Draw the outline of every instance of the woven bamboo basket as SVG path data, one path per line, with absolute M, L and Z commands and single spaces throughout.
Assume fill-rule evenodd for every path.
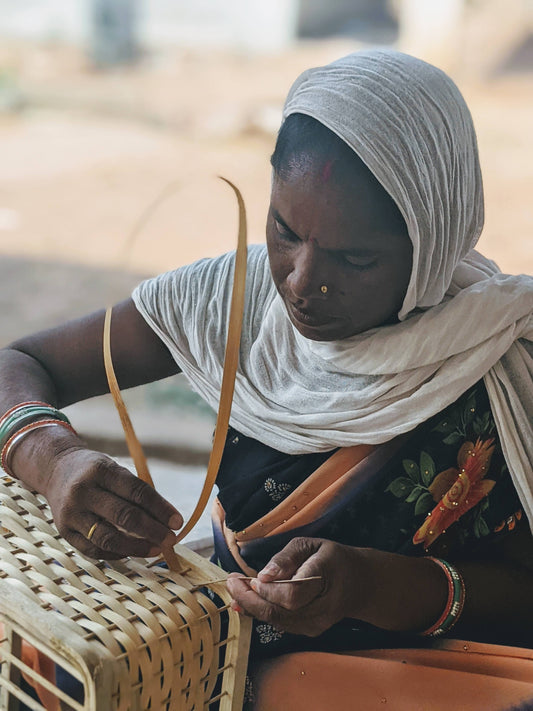
M 0 639 L 0 710 L 16 711 L 21 701 L 34 710 L 44 711 L 44 706 L 28 697 L 22 688 L 21 675 L 32 678 L 59 700 L 58 708 L 76 711 L 161 711 L 215 709 L 226 711 L 242 709 L 251 620 L 239 616 L 229 607 L 230 597 L 223 582 L 224 572 L 181 544 L 175 549 L 182 563 L 182 571 L 178 573 L 140 559 L 130 559 L 111 564 L 86 558 L 73 548 L 58 534 L 46 501 L 9 477 L 0 475 L 0 619 L 3 629 Z M 23 644 L 30 644 L 83 685 L 83 701 L 78 701 L 22 662 Z

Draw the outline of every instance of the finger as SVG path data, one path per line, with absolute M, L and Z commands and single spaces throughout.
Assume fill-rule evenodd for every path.
M 265 621 L 271 621 L 277 614 L 275 606 L 262 598 L 250 587 L 250 581 L 234 574 L 230 574 L 226 581 L 227 588 L 234 600 L 242 609 L 245 613 Z
M 93 512 L 96 516 L 109 522 L 116 528 L 137 537 L 141 537 L 156 545 L 173 545 L 176 541 L 176 536 L 170 529 L 148 514 L 142 509 L 128 501 L 113 494 L 106 490 L 100 490 L 99 495 L 94 497 L 88 503 L 88 509 Z
M 156 520 L 170 529 L 177 530 L 183 525 L 183 518 L 178 510 L 161 496 L 153 487 L 139 479 L 125 468 L 110 459 L 110 466 L 99 470 L 97 481 L 102 487 L 111 491 L 121 498 L 126 500 L 140 507 Z
M 314 572 L 308 572 L 312 567 L 303 567 L 307 560 L 319 550 L 321 545 L 321 540 L 304 537 L 298 537 L 291 540 L 279 553 L 275 554 L 269 562 L 258 574 L 258 580 L 262 582 L 267 582 L 278 579 L 290 579 L 298 572 L 299 577 L 304 577 L 318 573 Z
M 322 633 L 329 625 L 323 618 L 321 601 L 312 602 L 304 611 L 290 611 L 271 603 L 255 593 L 250 587 L 249 581 L 238 574 L 230 574 L 226 582 L 229 591 L 233 598 L 232 607 L 242 613 L 268 623 L 280 630 L 310 636 L 315 636 Z
M 120 554 L 102 550 L 87 540 L 83 535 L 76 531 L 72 531 L 67 535 L 65 536 L 66 540 L 85 556 L 99 560 L 117 560 L 126 557 L 121 555 Z
M 268 582 L 263 582 L 258 579 L 253 579 L 250 583 L 250 587 L 263 599 L 279 607 L 293 611 L 298 610 L 309 605 L 312 601 L 321 596 L 324 589 L 324 583 L 322 579 L 316 580 L 311 580 L 300 583 L 294 583 L 278 584 L 274 581 Z M 298 571 L 294 579 L 297 580 Z
M 248 591 L 250 590 L 250 580 L 242 575 L 241 573 L 230 573 L 226 581 L 226 585 L 228 590 L 234 599 L 237 600 Z
M 71 531 L 69 539 L 75 546 L 85 554 L 96 558 L 111 559 L 124 558 L 129 556 L 136 557 L 151 557 L 157 555 L 161 552 L 161 548 L 144 539 L 131 537 L 115 528 L 106 521 L 101 519 L 96 521 L 96 526 L 89 541 L 86 536 L 86 531 Z M 94 517 L 90 519 L 95 523 Z

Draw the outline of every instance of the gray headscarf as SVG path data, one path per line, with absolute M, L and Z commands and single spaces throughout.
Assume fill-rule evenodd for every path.
M 501 275 L 496 266 L 473 250 L 483 225 L 483 196 L 475 133 L 469 112 L 455 84 L 441 71 L 422 61 L 394 51 L 374 50 L 351 54 L 327 66 L 305 71 L 290 90 L 283 114 L 304 113 L 316 118 L 353 148 L 393 198 L 406 220 L 414 252 L 412 275 L 397 325 L 384 326 L 335 342 L 321 342 L 306 340 L 293 326 L 273 286 L 264 251 L 250 251 L 245 321 L 231 417 L 233 427 L 287 453 L 325 451 L 334 447 L 384 442 L 419 425 L 452 403 L 483 376 L 506 460 L 529 519 L 533 522 L 533 277 Z M 221 258 L 145 284 L 134 296 L 139 309 L 162 337 L 197 391 L 217 407 L 230 288 L 231 258 Z
M 438 68 L 406 54 L 384 49 L 354 53 L 325 66 L 305 71 L 291 87 L 282 116 L 299 113 L 312 116 L 344 140 L 360 157 L 395 201 L 405 220 L 413 246 L 413 264 L 412 277 L 400 315 L 400 320 L 416 307 L 429 307 L 440 303 L 451 285 L 455 270 L 473 248 L 481 234 L 484 218 L 483 190 L 475 130 L 468 107 L 454 82 Z M 491 269 L 489 260 L 476 260 L 480 269 Z
M 361 158 L 397 204 L 405 220 L 413 247 L 413 266 L 410 281 L 399 316 L 402 321 L 415 309 L 436 306 L 456 296 L 456 306 L 462 301 L 460 309 L 443 309 L 430 329 L 428 319 L 418 331 L 418 344 L 449 332 L 459 329 L 458 319 L 472 323 L 470 309 L 479 292 L 483 303 L 474 344 L 469 336 L 440 355 L 448 359 L 464 353 L 462 365 L 471 369 L 479 366 L 479 375 L 484 374 L 503 449 L 516 485 L 533 527 L 533 278 L 504 278 L 494 263 L 473 250 L 482 230 L 484 219 L 484 198 L 476 135 L 469 109 L 455 83 L 441 70 L 417 58 L 392 50 L 381 49 L 354 53 L 328 65 L 303 72 L 290 89 L 282 117 L 298 112 L 314 117 L 345 141 Z M 492 348 L 496 356 L 488 372 L 482 350 Z M 361 362 L 343 357 L 345 367 L 349 360 L 356 371 L 361 372 Z M 372 373 L 383 372 L 383 363 L 376 362 Z M 411 368 L 421 359 L 412 352 Z M 502 305 L 510 318 L 500 318 Z M 327 348 L 317 348 L 327 358 Z

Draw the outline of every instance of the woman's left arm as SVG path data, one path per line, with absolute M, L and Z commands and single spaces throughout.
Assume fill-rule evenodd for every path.
M 253 581 L 240 580 L 238 574 L 231 574 L 227 585 L 235 601 L 234 606 L 281 629 L 298 634 L 317 636 L 343 618 L 358 619 L 390 631 L 420 632 L 431 627 L 442 614 L 448 600 L 448 581 L 441 567 L 427 557 L 412 557 L 370 549 L 346 546 L 322 539 L 295 538 L 275 556 Z M 491 560 L 471 560 L 451 561 L 464 578 L 466 593 L 464 610 L 454 630 L 454 636 L 465 637 L 487 636 L 487 628 L 495 640 L 502 638 L 506 642 L 531 639 L 533 632 L 533 539 L 526 525 L 499 546 Z M 320 575 L 319 580 L 275 584 L 274 580 L 295 579 Z

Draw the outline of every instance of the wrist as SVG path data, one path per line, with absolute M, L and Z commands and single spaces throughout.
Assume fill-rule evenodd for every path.
M 447 633 L 452 629 L 459 619 L 463 611 L 465 600 L 466 592 L 463 578 L 459 571 L 452 565 L 446 561 L 438 558 L 429 557 L 430 560 L 440 567 L 446 577 L 448 586 L 448 597 L 446 605 L 437 621 L 427 628 L 421 633 L 425 636 L 439 636 Z
M 84 448 L 84 444 L 75 431 L 60 426 L 41 429 L 36 429 L 28 433 L 24 439 L 15 450 L 10 460 L 10 469 L 15 476 L 48 498 L 50 490 L 54 485 L 58 469 L 63 458 L 70 453 Z
M 345 612 L 345 617 L 355 619 L 363 620 L 372 615 L 375 602 L 375 593 L 376 587 L 379 583 L 375 578 L 375 566 L 372 559 L 374 550 L 342 545 L 344 556 L 344 564 L 340 573 L 343 592 L 343 608 Z
M 440 616 L 447 605 L 449 588 L 446 576 L 440 568 L 430 559 L 405 556 L 371 549 L 354 549 L 357 553 L 357 563 L 354 571 L 357 577 L 351 584 L 365 589 L 352 596 L 355 603 L 351 607 L 351 616 L 386 630 L 419 633 L 431 627 Z

